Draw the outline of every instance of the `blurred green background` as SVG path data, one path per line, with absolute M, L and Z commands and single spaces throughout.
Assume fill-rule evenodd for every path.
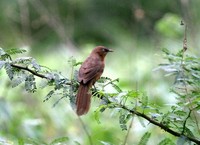
M 0 0 L 0 47 L 5 48 L 23 48 L 29 51 L 24 56 L 30 56 L 35 58 L 39 64 L 61 72 L 68 78 L 71 74 L 70 65 L 68 61 L 72 56 L 79 61 L 83 61 L 94 47 L 98 45 L 104 45 L 116 51 L 108 55 L 106 59 L 106 68 L 103 75 L 114 79 L 119 78 L 121 87 L 125 90 L 144 90 L 154 103 L 163 106 L 163 110 L 167 110 L 167 104 L 175 100 L 174 95 L 169 93 L 170 88 L 173 83 L 173 78 L 166 78 L 162 72 L 153 71 L 159 63 L 164 63 L 161 48 L 167 48 L 173 51 L 177 51 L 182 48 L 182 44 L 184 33 L 184 26 L 180 25 L 182 19 L 188 26 L 187 36 L 189 48 L 188 53 L 199 55 L 199 23 L 200 17 L 199 0 L 167 0 L 165 1 L 157 0 L 150 1 L 144 0 L 41 0 Z M 42 101 L 51 88 L 41 89 L 32 94 L 25 91 L 22 85 L 13 89 L 4 71 L 0 71 L 0 143 L 16 144 L 19 139 L 24 138 L 31 138 L 48 143 L 57 138 L 65 136 L 69 138 L 69 144 L 74 145 L 76 141 L 84 145 L 89 144 L 87 136 L 79 120 L 70 105 L 68 99 L 63 99 L 56 107 L 52 107 L 57 99 L 55 95 L 51 100 L 44 103 Z M 87 129 L 95 145 L 103 144 L 103 141 L 116 145 L 122 142 L 125 138 L 127 132 L 120 129 L 118 117 L 108 110 L 103 113 L 100 118 L 100 124 L 95 120 L 94 111 L 100 102 L 96 99 L 93 99 L 90 112 L 82 118 Z M 134 118 L 133 125 L 128 139 L 127 144 L 137 144 L 145 131 L 149 130 L 153 136 L 150 140 L 150 144 L 156 144 L 166 136 L 165 132 L 156 127 L 149 125 L 145 128 L 140 125 L 137 118 Z M 174 138 L 168 134 L 170 138 Z

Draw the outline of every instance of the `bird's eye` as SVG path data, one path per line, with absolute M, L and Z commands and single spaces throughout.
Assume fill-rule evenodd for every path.
M 107 52 L 107 49 L 106 48 L 102 48 L 103 53 L 104 52 Z

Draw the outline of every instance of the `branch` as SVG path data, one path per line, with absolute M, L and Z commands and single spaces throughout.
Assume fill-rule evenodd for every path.
M 130 123 L 129 127 L 127 131 L 127 133 L 125 137 L 124 141 L 122 145 L 126 145 L 128 138 L 129 134 L 133 124 L 134 116 L 133 116 Z
M 36 76 L 44 79 L 51 80 L 56 80 L 54 78 L 50 78 L 44 75 L 45 74 L 38 73 L 38 72 L 28 68 L 29 67 L 26 67 L 14 64 L 10 64 L 11 66 L 18 69 L 27 71 Z M 65 85 L 73 85 L 73 82 L 66 82 Z
M 132 110 L 123 105 L 119 104 L 116 105 L 127 111 L 131 113 L 132 114 L 134 114 L 145 119 L 156 126 L 157 126 L 169 133 L 177 137 L 179 137 L 183 136 L 187 138 L 189 140 L 197 144 L 200 144 L 200 140 L 197 139 L 183 134 L 184 133 L 180 133 L 173 130 L 161 123 L 156 121 L 148 116 L 135 110 Z M 114 102 L 111 102 L 111 101 L 107 99 L 108 103 L 109 104 Z M 104 98 L 105 97 L 101 97 L 97 96 L 99 98 L 103 100 Z
M 169 133 L 177 137 L 185 136 L 187 139 L 197 144 L 200 144 L 200 140 L 196 139 L 196 138 L 185 135 L 184 134 L 183 132 L 181 133 L 175 131 L 169 128 L 160 122 L 158 122 L 155 120 L 144 114 L 139 112 L 136 110 L 132 110 L 126 107 L 125 105 L 118 104 L 116 105 L 127 111 L 131 113 L 132 114 L 134 114 L 145 119 L 151 123 L 159 127 Z M 49 79 L 48 77 L 33 70 L 28 68 L 29 67 L 20 66 L 15 64 L 11 64 L 12 67 L 23 70 L 27 71 L 36 76 L 41 78 L 48 79 L 49 81 L 50 77 Z M 105 98 L 101 96 L 96 96 L 102 100 Z M 106 103 L 109 103 L 107 104 L 114 103 L 109 100 L 107 100 L 108 102 Z M 68 83 L 65 85 L 72 85 L 72 83 Z M 89 136 L 88 135 L 90 142 L 91 145 L 92 143 Z M 93 93 L 95 93 L 94 91 Z
M 27 71 L 36 76 L 41 78 L 50 79 L 44 75 L 39 73 L 35 71 L 30 69 L 27 67 L 20 66 L 15 64 L 11 64 L 12 67 L 23 70 Z

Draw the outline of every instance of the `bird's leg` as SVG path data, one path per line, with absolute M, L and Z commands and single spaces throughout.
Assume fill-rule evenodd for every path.
M 96 93 L 97 89 L 93 83 L 94 92 L 95 91 Z
M 98 91 L 95 85 L 93 83 L 91 91 L 93 96 L 97 96 L 99 94 L 97 93 Z

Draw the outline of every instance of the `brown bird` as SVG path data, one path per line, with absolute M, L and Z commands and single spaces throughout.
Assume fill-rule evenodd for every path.
M 87 59 L 83 62 L 79 70 L 78 76 L 78 80 L 80 84 L 78 90 L 76 101 L 76 112 L 79 116 L 87 113 L 90 107 L 91 94 L 89 91 L 89 90 L 95 83 L 100 77 L 102 74 L 103 73 L 105 64 L 104 63 L 104 59 L 106 55 L 109 51 L 110 52 L 114 51 L 103 46 L 97 46 L 91 53 Z

